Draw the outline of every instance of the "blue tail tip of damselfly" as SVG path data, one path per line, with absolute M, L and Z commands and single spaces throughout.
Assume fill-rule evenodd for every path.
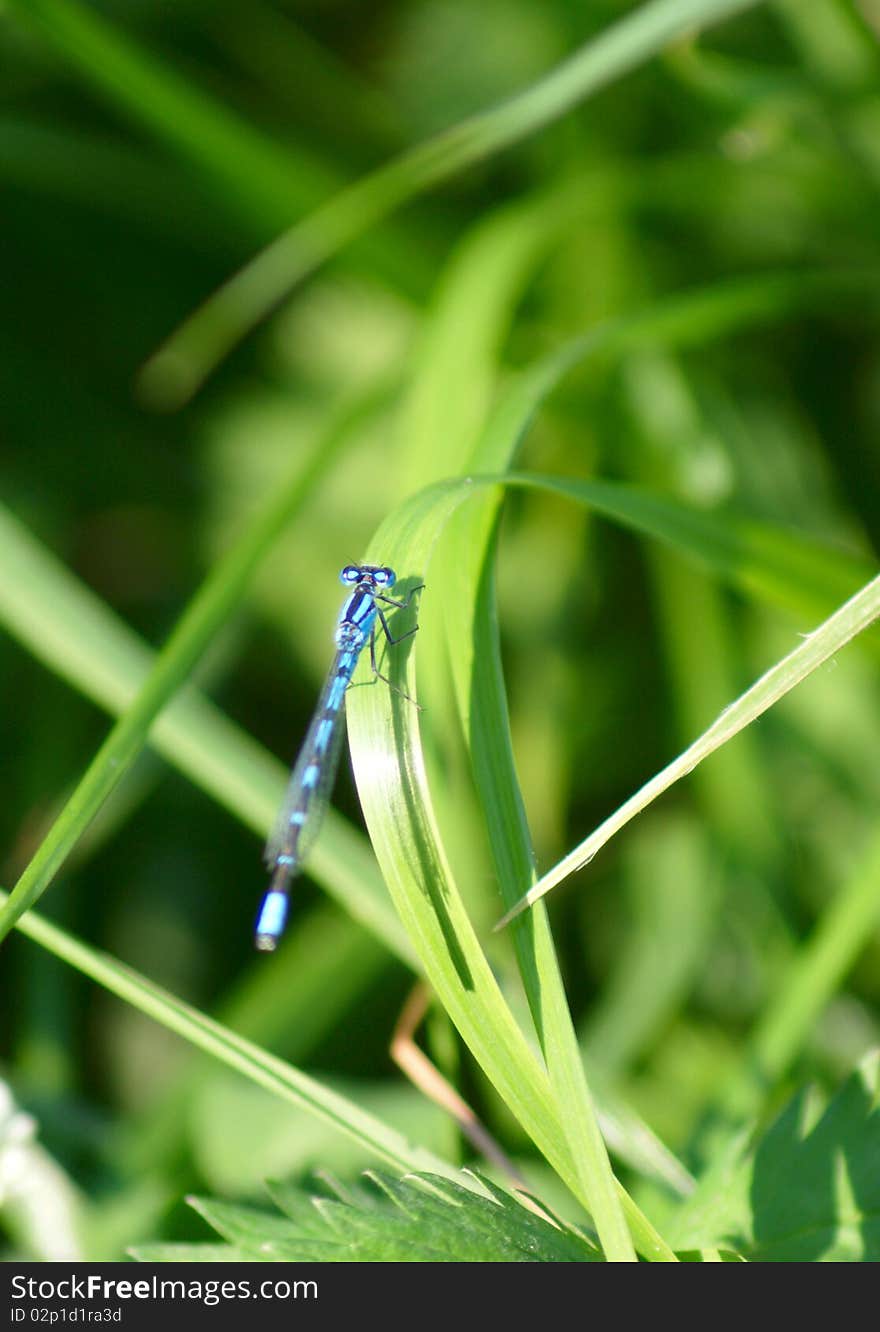
M 258 951 L 267 952 L 275 951 L 286 924 L 289 900 L 287 893 L 271 888 L 264 896 L 257 919 L 255 930 L 255 946 Z

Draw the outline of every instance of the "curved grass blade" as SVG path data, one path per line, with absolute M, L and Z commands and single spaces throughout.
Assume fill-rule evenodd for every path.
M 467 455 L 488 349 L 484 325 L 491 326 L 500 295 L 518 275 L 523 258 L 537 254 L 550 235 L 578 215 L 565 197 L 505 211 L 472 237 L 444 281 L 424 360 L 411 397 L 405 432 L 429 458 L 460 458 L 460 465 L 479 470 L 509 467 L 530 416 L 561 376 L 582 360 L 606 361 L 625 351 L 659 343 L 700 344 L 729 330 L 829 298 L 837 305 L 847 277 L 812 273 L 767 275 L 691 292 L 632 315 L 609 321 L 519 376 L 492 415 L 477 448 Z M 452 665 L 457 706 L 468 739 L 499 880 L 508 905 L 533 878 L 530 841 L 519 799 L 509 742 L 497 650 L 488 627 L 493 611 L 475 617 L 474 594 L 488 550 L 500 495 L 485 493 L 451 518 L 444 536 L 444 559 L 432 565 L 430 595 L 442 600 L 446 632 L 440 638 L 423 633 L 419 643 L 419 679 L 428 687 L 448 659 Z M 539 1037 L 567 1131 L 574 1133 L 573 1154 L 595 1214 L 603 1188 L 611 1219 L 616 1203 L 558 970 L 547 925 L 517 936 L 520 965 Z M 488 312 L 473 329 L 466 316 L 473 304 Z M 481 240 L 492 238 L 494 267 L 481 254 Z M 672 526 L 675 515 L 654 515 L 657 532 Z M 432 723 L 448 703 L 443 697 L 430 701 Z M 624 1197 L 635 1231 L 643 1223 Z M 485 681 L 494 672 L 496 676 L 495 697 Z M 626 498 L 615 495 L 625 519 Z
M 801 614 L 827 614 L 830 607 L 851 595 L 874 572 L 871 562 L 795 530 L 790 530 L 732 512 L 703 509 L 643 488 L 597 480 L 584 481 L 522 473 L 509 478 L 509 485 L 534 486 L 587 505 L 596 512 L 640 533 L 651 533 L 664 543 L 696 560 L 720 578 L 758 600 Z
M 352 757 L 364 812 L 391 895 L 421 958 L 430 960 L 429 976 L 457 1025 L 483 1065 L 493 1070 L 494 1080 L 506 1102 L 515 1108 L 547 1158 L 565 1173 L 567 1148 L 553 1124 L 554 1114 L 544 1073 L 509 1012 L 455 890 L 433 819 L 421 757 L 418 714 L 398 692 L 365 687 L 353 691 L 348 703 Z M 381 548 L 385 559 L 396 561 L 404 596 L 408 582 L 419 581 L 429 562 L 430 552 L 449 516 L 470 492 L 466 484 L 450 481 L 429 488 L 399 510 L 393 525 L 386 520 L 367 553 L 368 560 Z M 414 650 L 408 643 L 394 653 L 392 682 L 412 694 L 415 687 L 411 667 Z M 431 614 L 429 597 L 424 594 L 419 612 L 422 622 Z M 387 736 L 392 733 L 400 764 L 388 755 Z
M 501 662 L 493 577 L 496 525 L 503 493 L 495 487 L 477 496 L 451 520 L 433 584 L 438 584 L 446 632 L 444 636 L 460 723 L 464 731 L 496 875 L 505 903 L 511 903 L 527 884 L 534 882 L 534 854 L 516 775 Z M 525 929 L 516 928 L 514 944 L 529 1007 L 582 1196 L 590 1199 L 590 1211 L 608 1261 L 635 1261 L 635 1254 L 627 1225 L 628 1215 L 634 1235 L 651 1245 L 641 1214 L 615 1180 L 595 1111 L 546 913 L 542 909 L 530 916 Z M 472 467 L 505 467 L 512 461 L 519 438 L 516 429 L 500 434 L 489 425 L 470 457 Z
M 473 586 L 490 539 L 497 499 L 489 499 L 450 518 L 449 527 L 463 529 L 458 547 L 429 577 L 429 594 L 438 593 L 447 612 L 448 643 L 461 713 L 470 732 L 477 783 L 493 796 L 483 800 L 494 853 L 516 861 L 516 846 L 522 847 L 518 867 L 498 865 L 502 889 L 531 877 L 530 845 L 513 772 L 512 758 L 497 741 L 507 732 L 499 670 L 496 699 L 486 692 L 495 647 L 491 633 L 477 645 L 477 636 L 491 622 L 492 609 L 472 620 Z M 654 339 L 674 342 L 703 341 L 705 337 L 833 294 L 835 286 L 847 285 L 850 278 L 785 274 L 691 294 L 636 316 L 616 321 L 575 342 L 521 376 L 496 410 L 470 463 L 477 468 L 507 466 L 532 413 L 564 373 L 590 353 L 609 355 Z M 828 594 L 825 552 L 817 559 L 815 546 L 782 538 L 775 552 L 767 529 L 750 528 L 741 532 L 731 522 L 728 545 L 717 537 L 717 518 L 646 495 L 632 496 L 622 487 L 596 485 L 589 497 L 601 511 L 722 564 L 729 578 L 742 578 L 761 570 L 754 550 L 762 541 L 783 568 L 779 574 L 772 566 L 761 592 L 797 598 L 801 588 L 802 562 L 791 559 L 793 549 L 814 561 L 806 580 L 813 597 L 823 601 Z M 586 1129 L 596 1127 L 549 935 L 537 927 L 540 943 L 532 932 L 521 956 L 524 978 L 560 1105 L 576 1108 L 581 1141 L 572 1145 L 582 1182 L 597 1178 L 596 1164 L 604 1153 L 596 1131 L 592 1139 Z M 855 562 L 832 562 L 834 593 L 853 583 Z M 497 815 L 499 790 L 511 793 L 504 815 Z M 494 477 L 501 483 L 529 485 L 529 477 Z M 374 547 L 385 559 L 387 523 Z M 488 484 L 492 477 L 470 477 L 469 484 Z M 487 670 L 473 671 L 476 656 Z M 425 566 L 412 565 L 421 578 Z M 546 478 L 536 483 L 555 486 Z M 401 568 L 410 568 L 399 555 Z
M 515 772 L 499 653 L 491 572 L 493 533 L 501 497 L 497 489 L 476 499 L 450 520 L 443 560 L 430 578 L 443 603 L 446 632 L 443 645 L 451 664 L 459 715 L 467 738 L 498 880 L 504 900 L 511 906 L 525 885 L 534 882 L 534 857 Z M 828 290 L 827 279 L 810 276 L 805 287 L 786 275 L 693 293 L 632 317 L 616 320 L 573 342 L 523 374 L 500 401 L 468 463 L 477 470 L 509 467 L 528 421 L 544 397 L 567 371 L 590 354 L 606 355 L 650 341 L 700 339 L 734 325 L 765 317 Z M 623 1231 L 613 1178 L 592 1102 L 546 916 L 539 912 L 528 931 L 516 931 L 515 944 L 526 993 L 580 1181 L 591 1203 L 599 1233 L 621 1254 L 629 1242 Z M 623 1195 L 634 1227 L 642 1221 Z M 674 526 L 668 513 L 654 531 Z
M 352 750 L 364 811 L 393 898 L 424 963 L 428 975 L 473 1053 L 533 1138 L 576 1195 L 591 1206 L 572 1158 L 560 1154 L 559 1124 L 548 1120 L 547 1089 L 528 1082 L 539 1072 L 525 1054 L 464 911 L 435 826 L 416 722 L 395 696 L 368 689 L 352 708 Z M 433 486 L 405 505 L 383 525 L 375 539 L 369 558 L 393 560 L 412 579 L 424 579 L 433 546 L 463 497 L 472 487 L 500 483 L 556 487 L 552 479 L 514 476 L 473 478 Z M 393 733 L 403 767 L 381 761 L 381 736 Z M 818 659 L 807 642 L 798 659 L 805 674 L 836 647 L 826 644 Z M 869 612 L 855 604 L 849 635 L 859 631 L 861 609 L 865 624 L 878 613 L 880 586 Z M 577 490 L 583 502 L 588 502 L 590 483 L 562 483 L 558 490 L 564 494 Z M 625 508 L 630 491 L 614 487 Z M 411 677 L 401 681 L 409 693 L 414 689 Z M 530 994 L 541 997 L 540 986 L 533 981 Z M 563 1024 L 554 1027 L 554 1036 L 563 1036 Z M 661 523 L 653 530 L 669 539 Z M 600 495 L 607 500 L 608 487 L 600 487 Z M 671 506 L 676 515 L 687 506 Z M 550 974 L 546 954 L 544 977 Z M 772 689 L 763 706 L 773 701 Z M 790 672 L 788 688 L 796 681 Z M 527 1085 L 531 1095 L 521 1095 Z
M 189 317 L 144 366 L 139 383 L 148 400 L 168 408 L 185 402 L 233 347 L 281 302 L 298 283 L 365 231 L 419 193 L 543 128 L 686 33 L 721 21 L 755 5 L 760 0 L 650 0 L 606 30 L 517 96 L 442 132 L 349 187 L 279 237 Z
M 594 1204 L 574 1163 L 553 1088 L 542 1063 L 537 1059 L 510 1012 L 471 925 L 449 865 L 436 824 L 421 751 L 418 714 L 398 692 L 362 688 L 350 701 L 349 715 L 352 755 L 364 812 L 389 890 L 435 989 L 478 1062 L 540 1150 L 583 1205 L 592 1211 Z M 383 559 L 396 560 L 403 578 L 419 580 L 441 531 L 470 488 L 466 482 L 446 482 L 430 487 L 398 510 L 379 529 L 367 557 L 384 550 Z M 633 1253 L 629 1239 L 606 1226 L 601 1197 L 598 1208 L 606 1233 L 602 1238 L 608 1259 L 624 1259 Z M 652 1257 L 673 1257 L 658 1235 L 641 1219 L 639 1246 Z M 394 684 L 412 693 L 413 679 L 404 673 L 413 656 L 413 648 L 394 654 Z M 394 737 L 399 763 L 385 760 L 389 730 Z M 420 618 L 430 615 L 428 600 L 423 598 Z
M 491 536 L 482 550 L 473 538 L 476 529 L 494 521 L 499 504 L 490 496 L 461 516 L 474 521 L 458 525 L 462 541 L 460 555 L 471 549 L 477 576 L 472 594 L 445 606 L 454 676 L 461 645 L 473 643 L 473 668 L 469 682 L 459 680 L 459 689 L 468 684 L 464 715 L 469 718 L 469 742 L 476 784 L 480 794 L 499 884 L 510 901 L 517 886 L 534 880 L 533 852 L 515 771 L 501 664 L 490 562 L 495 550 Z M 546 913 L 540 911 L 525 930 L 518 930 L 515 945 L 529 1005 L 581 1187 L 590 1200 L 592 1215 L 608 1259 L 634 1260 L 635 1256 L 587 1081 Z

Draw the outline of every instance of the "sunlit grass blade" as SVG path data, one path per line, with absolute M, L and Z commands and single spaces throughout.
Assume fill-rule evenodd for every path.
M 496 928 L 501 928 L 573 873 L 588 863 L 613 835 L 677 781 L 762 714 L 851 640 L 870 626 L 880 613 L 880 576 L 870 582 L 818 627 L 794 650 L 771 668 L 721 715 L 697 740 L 631 797 L 544 877 L 510 910 L 499 921 Z
M 301 281 L 328 259 L 412 197 L 544 127 L 687 32 L 716 23 L 757 4 L 760 0 L 648 0 L 518 95 L 435 136 L 346 189 L 272 243 L 191 316 L 145 365 L 140 382 L 147 399 L 167 407 L 179 405 L 193 394 L 222 358 Z
M 514 939 L 526 991 L 559 1112 L 582 1188 L 591 1201 L 592 1215 L 608 1259 L 631 1260 L 635 1258 L 611 1167 L 596 1117 L 546 915 L 542 914 Z M 469 739 L 476 783 L 480 794 L 503 898 L 510 901 L 520 886 L 534 878 L 533 852 L 516 779 L 501 667 L 494 600 L 488 574 L 483 579 L 479 579 L 471 597 L 459 599 L 457 618 L 454 607 L 446 607 L 453 663 L 465 635 L 473 645 L 473 665 L 465 714 L 471 722 Z M 462 563 L 474 525 L 466 526 L 460 556 Z M 485 558 L 492 558 L 493 542 L 485 546 Z M 458 634 L 453 626 L 458 618 Z
M 115 995 L 224 1064 L 297 1107 L 312 1112 L 360 1144 L 370 1154 L 400 1170 L 428 1170 L 463 1181 L 467 1187 L 470 1176 L 464 1176 L 434 1154 L 409 1144 L 402 1136 L 342 1096 L 225 1027 L 107 955 L 90 948 L 31 911 L 16 921 L 19 931 Z M 6 893 L 0 893 L 4 911 L 10 899 Z
M 442 601 L 447 647 L 461 725 L 464 729 L 502 900 L 510 904 L 534 878 L 534 856 L 516 776 L 501 664 L 492 567 L 495 552 L 494 529 L 502 497 L 498 487 L 479 495 L 453 518 L 433 582 Z M 577 1179 L 589 1206 L 608 1260 L 632 1261 L 636 1258 L 625 1219 L 629 1212 L 636 1233 L 642 1219 L 625 1194 L 620 1198 L 593 1104 L 546 914 L 539 909 L 524 931 L 517 927 L 514 942 L 527 998 Z M 504 466 L 512 459 L 519 437 L 515 429 L 505 438 L 493 430 L 491 420 L 471 459 L 473 466 Z
M 499 298 L 519 276 L 521 264 L 578 214 L 564 196 L 494 217 L 462 251 L 444 283 L 405 421 L 406 436 L 418 441 L 428 458 L 443 458 L 473 473 L 508 468 L 532 415 L 563 375 L 581 362 L 605 364 L 644 346 L 705 344 L 709 339 L 826 299 L 837 302 L 849 281 L 844 275 L 769 274 L 689 292 L 601 325 L 517 376 L 494 409 L 475 449 L 466 450 L 482 402 L 485 362 Z M 497 487 L 454 515 L 444 536 L 443 558 L 432 563 L 428 596 L 444 605 L 445 634 L 423 634 L 418 647 L 420 682 L 444 675 L 432 661 L 432 648 L 451 664 L 458 710 L 470 748 L 496 870 L 505 900 L 511 904 L 533 878 L 530 841 L 516 787 L 496 645 L 489 628 L 495 609 L 475 611 L 475 587 L 480 583 L 500 497 Z M 516 937 L 523 979 L 565 1128 L 594 1213 L 604 1211 L 599 1231 L 613 1227 L 617 1200 L 591 1102 L 549 932 L 545 921 Z M 647 527 L 656 536 L 685 522 L 676 512 L 651 514 Z M 621 522 L 627 519 L 626 494 L 612 486 L 603 498 Z M 696 521 L 705 545 L 711 549 L 712 516 Z M 446 704 L 442 698 L 430 700 L 432 723 Z M 481 317 L 469 322 L 468 311 L 477 305 Z M 491 254 L 482 256 L 482 244 L 492 240 Z
M 405 493 L 464 470 L 501 470 L 502 464 L 477 466 L 469 456 L 490 409 L 503 354 L 503 347 L 515 309 L 538 265 L 583 216 L 584 203 L 578 191 L 565 187 L 502 206 L 480 222 L 460 243 L 434 287 L 428 321 L 415 353 L 412 375 L 399 415 L 398 433 L 406 442 Z
M 510 904 L 532 876 L 532 850 L 515 782 L 495 640 L 488 628 L 495 611 L 487 606 L 474 621 L 475 589 L 487 554 L 499 496 L 478 498 L 451 519 L 450 528 L 459 538 L 457 545 L 446 539 L 444 560 L 431 567 L 429 594 L 442 599 L 448 636 L 445 641 L 455 680 L 459 711 L 470 741 L 476 776 L 502 891 Z M 835 285 L 848 285 L 846 277 L 786 273 L 690 293 L 603 326 L 521 374 L 500 401 L 467 465 L 476 471 L 508 467 L 531 416 L 562 376 L 581 361 L 610 356 L 654 342 L 702 342 L 738 326 L 780 315 L 801 304 L 834 297 Z M 629 497 L 625 488 L 587 483 L 578 497 L 619 520 L 723 565 L 723 572 L 733 579 L 748 572 L 760 583 L 761 575 L 778 594 L 797 601 L 804 580 L 807 596 L 824 600 L 828 571 L 825 553 L 782 537 L 776 554 L 786 572 L 779 579 L 763 568 L 753 549 L 764 538 L 767 549 L 773 551 L 772 535 L 762 531 L 739 534 L 733 522 L 719 532 L 716 517 L 645 494 Z M 545 919 L 517 940 L 523 976 L 555 1091 L 576 1131 L 572 1149 L 594 1204 L 604 1155 Z M 457 402 L 456 347 L 435 371 L 431 387 L 435 403 L 450 394 Z M 831 563 L 835 595 L 853 576 L 853 563 Z M 806 580 L 789 568 L 793 552 L 814 559 Z M 439 414 L 429 401 L 425 428 L 439 449 Z M 509 476 L 507 482 L 529 484 L 528 479 Z M 474 475 L 472 483 L 488 480 Z
M 555 1095 L 544 1067 L 536 1057 L 508 1008 L 464 908 L 437 829 L 422 759 L 418 713 L 400 693 L 369 688 L 357 690 L 350 702 L 349 721 L 353 760 L 365 817 L 392 897 L 434 987 L 469 1048 L 507 1104 L 562 1179 L 588 1209 L 594 1204 L 574 1163 Z M 375 560 L 379 550 L 400 569 L 402 577 L 415 582 L 428 567 L 431 551 L 448 519 L 469 492 L 467 484 L 447 483 L 430 487 L 385 520 L 367 555 Z M 634 1208 L 634 1239 L 642 1252 L 669 1260 L 671 1253 Z M 404 657 L 411 663 L 414 647 L 394 653 L 394 682 L 413 694 L 414 674 L 404 675 Z M 632 1248 L 608 1229 L 603 1237 L 608 1257 L 623 1258 Z M 396 762 L 385 757 L 389 731 L 395 738 Z M 420 618 L 441 612 L 423 597 Z

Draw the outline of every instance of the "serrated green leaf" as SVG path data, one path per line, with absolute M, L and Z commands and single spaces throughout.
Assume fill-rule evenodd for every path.
M 814 1098 L 805 1090 L 798 1094 L 754 1146 L 741 1140 L 702 1181 L 677 1218 L 674 1230 L 676 1248 L 722 1247 L 738 1251 L 749 1261 L 797 1262 L 814 1261 L 880 1261 L 880 1051 L 866 1058 L 824 1110 L 817 1116 Z
M 203 1217 L 238 1251 L 262 1261 L 390 1262 L 601 1262 L 599 1251 L 585 1237 L 569 1227 L 543 1218 L 481 1179 L 488 1196 L 482 1197 L 457 1182 L 430 1175 L 414 1175 L 399 1179 L 378 1172 L 367 1177 L 359 1188 L 342 1190 L 325 1180 L 320 1195 L 292 1185 L 275 1185 L 270 1189 L 282 1215 L 205 1199 L 190 1200 Z M 149 1250 L 151 1260 L 163 1261 L 162 1246 Z M 185 1257 L 186 1246 L 175 1246 L 174 1261 Z

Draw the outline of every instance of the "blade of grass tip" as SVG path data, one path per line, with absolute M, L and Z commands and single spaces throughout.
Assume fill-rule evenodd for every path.
M 256 567 L 299 504 L 303 501 L 328 465 L 328 453 L 316 450 L 290 485 L 282 489 L 208 577 L 175 628 L 129 709 L 118 720 L 21 876 L 0 914 L 0 940 L 4 937 L 21 914 L 31 907 L 45 890 L 111 791 L 115 788 L 146 742 L 154 719 L 187 678 L 204 650 L 239 602 Z M 340 434 L 336 442 L 338 447 L 345 435 Z
M 499 920 L 495 928 L 500 929 L 565 879 L 588 863 L 605 843 L 650 803 L 722 745 L 761 715 L 847 643 L 870 626 L 880 613 L 880 576 L 872 580 L 810 634 L 788 655 L 772 667 L 716 720 L 696 741 L 637 792 L 545 876 Z
M 89 947 L 32 911 L 15 922 L 19 931 L 130 1005 L 229 1067 L 288 1102 L 321 1118 L 383 1161 L 404 1172 L 415 1170 L 437 1172 L 477 1191 L 478 1184 L 426 1149 L 412 1146 L 398 1133 L 341 1095 L 221 1025 L 110 956 Z M 10 896 L 0 891 L 0 903 L 5 911 Z
M 618 21 L 520 94 L 431 138 L 346 189 L 274 241 L 196 310 L 143 366 L 138 383 L 145 400 L 167 408 L 178 407 L 194 394 L 219 362 L 306 277 L 349 243 L 414 196 L 548 125 L 593 94 L 684 35 L 742 12 L 762 0 L 652 0 Z

